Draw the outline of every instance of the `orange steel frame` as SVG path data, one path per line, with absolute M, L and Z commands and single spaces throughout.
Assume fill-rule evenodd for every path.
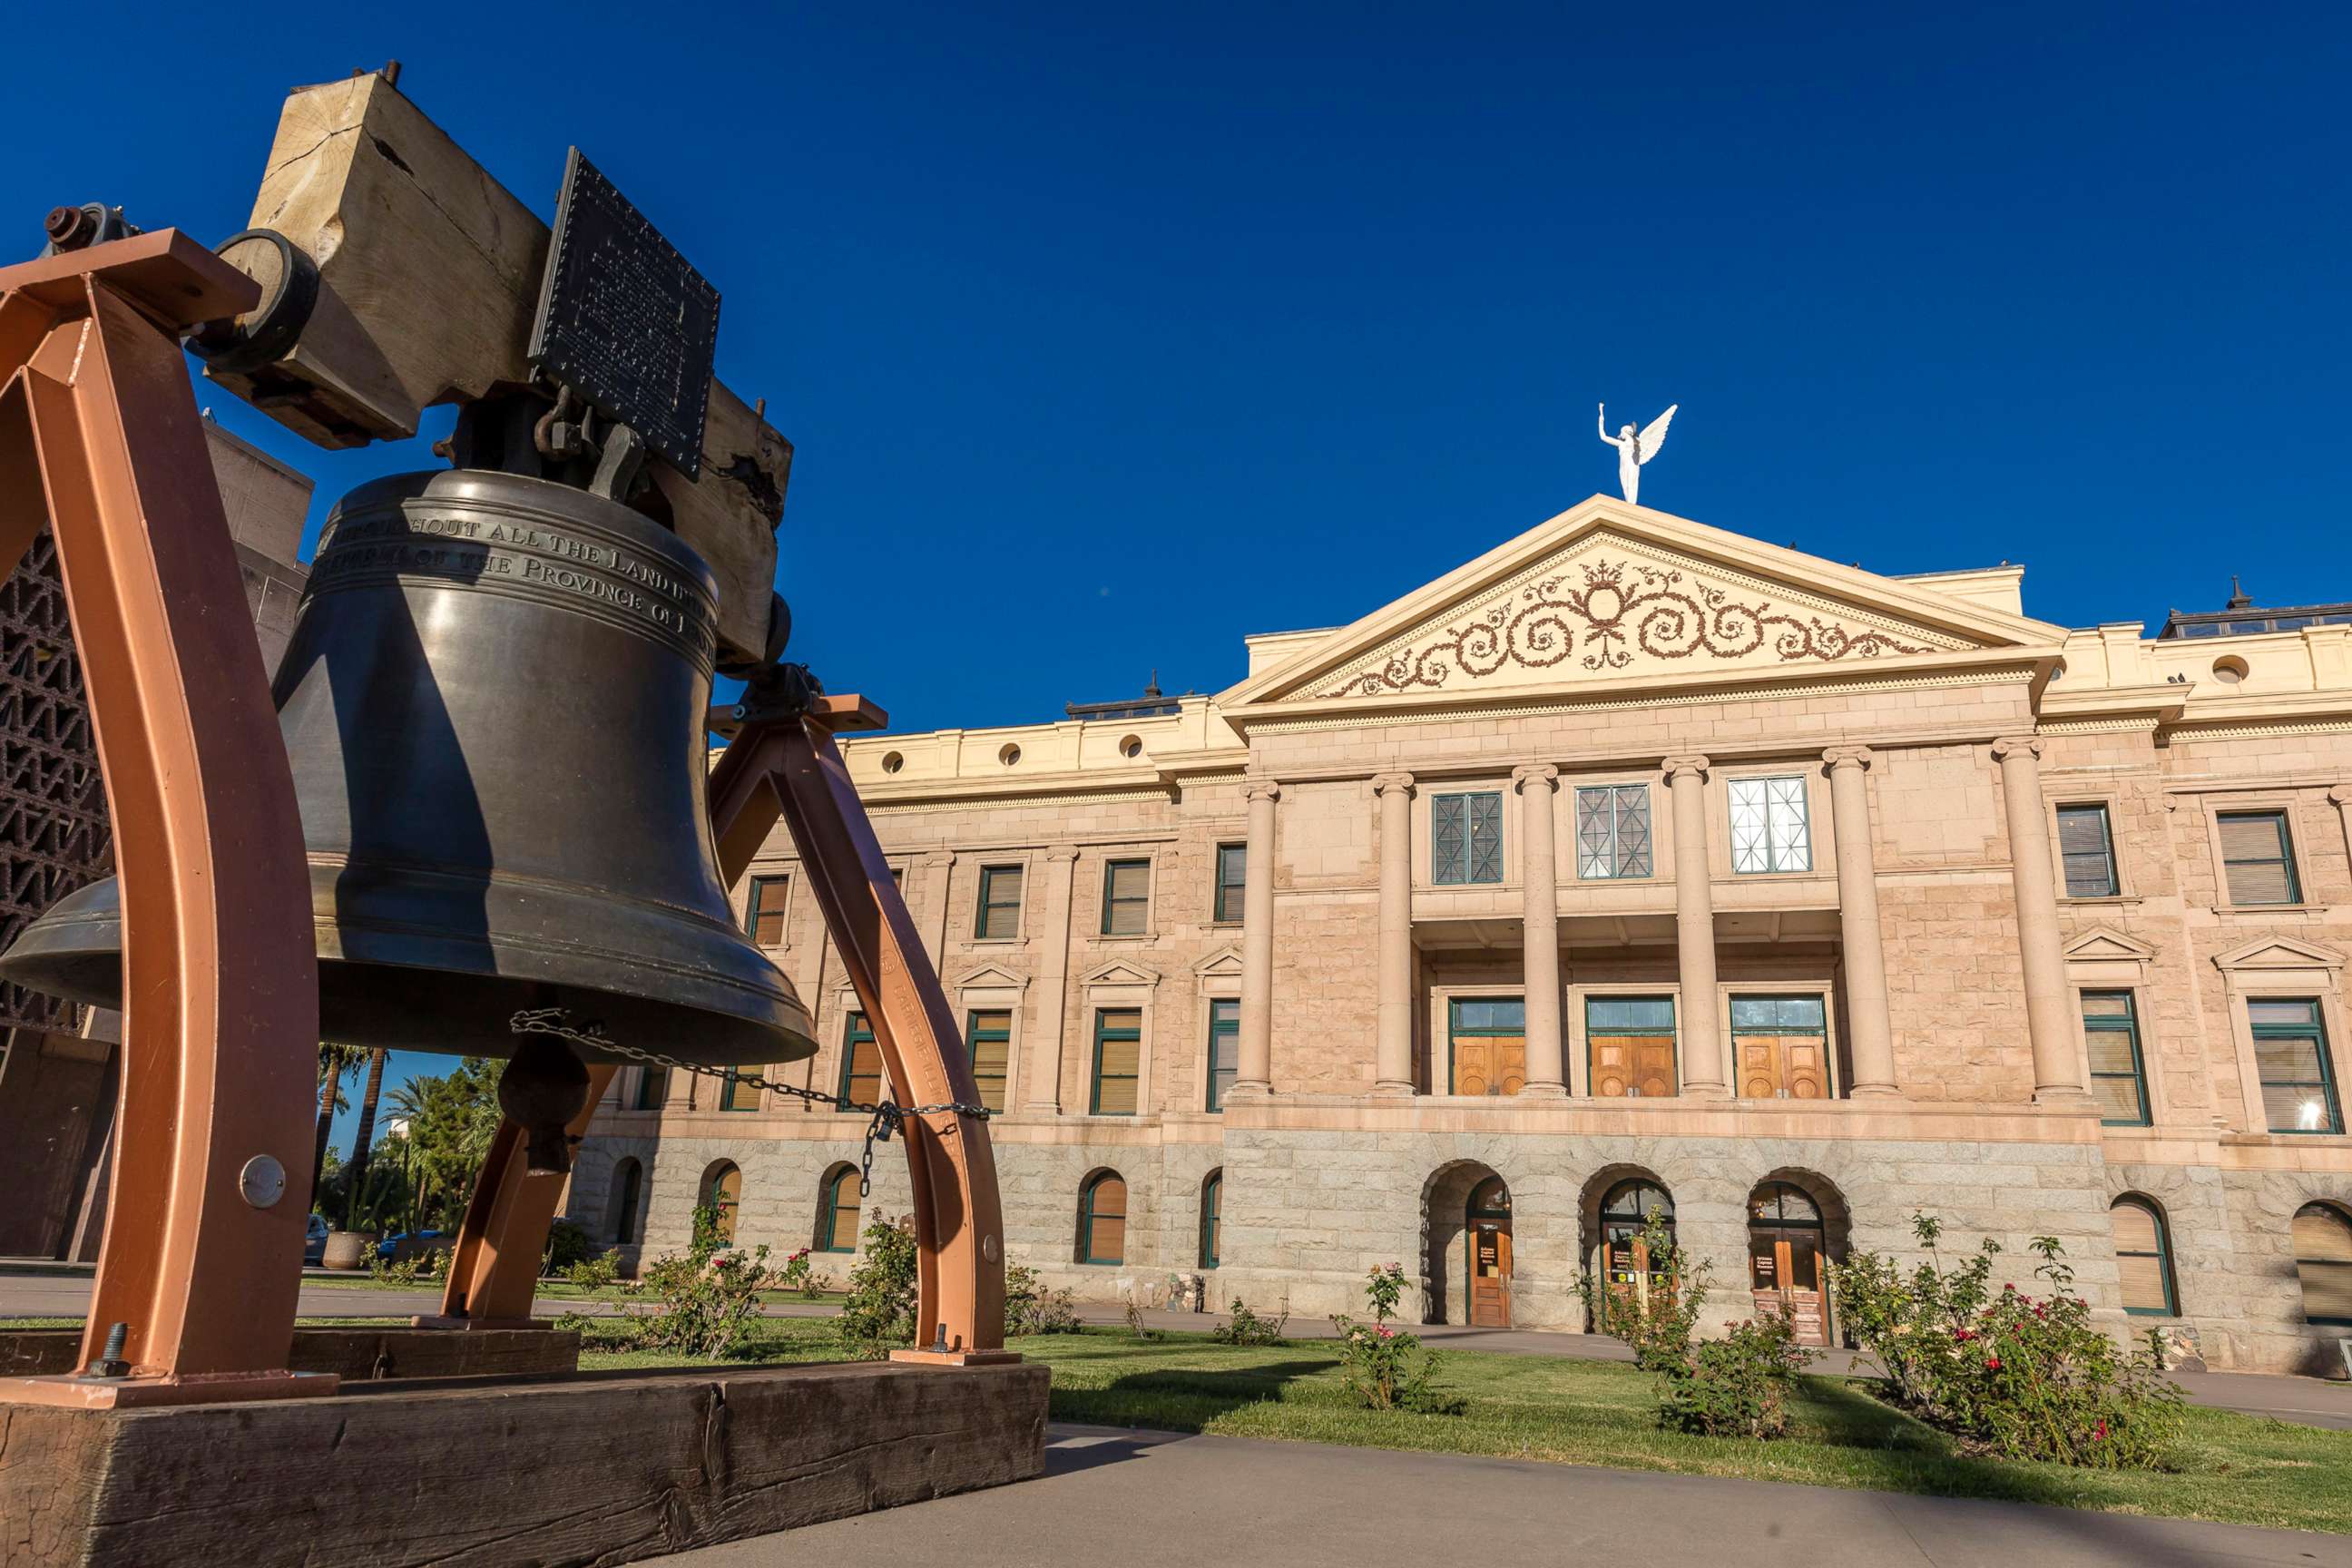
M 0 561 L 12 570 L 44 524 L 53 530 L 83 669 L 117 845 L 124 937 L 123 1050 L 112 1183 L 82 1358 L 96 1358 L 111 1322 L 127 1324 L 128 1378 L 0 1378 L 0 1401 L 109 1406 L 331 1392 L 335 1377 L 286 1372 L 310 1200 L 310 1106 L 317 1071 L 317 973 L 304 853 L 290 773 L 178 338 L 181 330 L 250 309 L 258 297 L 254 283 L 176 231 L 166 230 L 0 269 Z
M 798 719 L 752 720 L 735 735 L 711 772 L 709 799 L 721 875 L 730 887 L 739 881 L 781 816 L 793 836 L 803 869 L 873 1031 L 897 1098 L 905 1105 L 977 1103 L 977 1087 L 950 1007 L 833 740 L 835 731 L 880 727 L 885 717 L 871 705 L 846 696 L 819 698 Z M 1001 1200 L 985 1121 L 946 1111 L 905 1121 L 919 1261 L 919 1317 L 928 1348 L 898 1352 L 898 1359 L 959 1363 L 1019 1359 L 1003 1349 L 1003 1282 Z M 455 1247 L 441 1314 L 415 1320 L 421 1328 L 527 1327 L 546 1238 L 564 1183 L 557 1177 L 526 1173 L 521 1128 L 503 1121 L 486 1159 Z M 583 1134 L 616 1068 L 592 1065 L 589 1102 L 570 1130 Z
M 115 1406 L 331 1393 L 336 1377 L 287 1372 L 307 1218 L 317 1050 L 318 978 L 304 851 L 289 770 L 178 339 L 184 330 L 252 308 L 257 286 L 176 230 L 164 230 L 0 269 L 0 562 L 13 569 L 44 524 L 54 530 L 112 816 L 123 909 L 125 995 L 116 1162 L 82 1357 L 97 1358 L 110 1323 L 128 1325 L 126 1378 L 0 1378 L 0 1401 Z M 950 1007 L 832 738 L 835 731 L 879 726 L 880 711 L 852 698 L 819 698 L 798 717 L 752 720 L 714 767 L 709 793 L 721 873 L 732 886 L 781 816 L 788 826 L 902 1104 L 977 1103 L 977 1089 Z M 898 1352 L 902 1359 L 959 1363 L 1018 1359 L 1002 1350 L 1002 1206 L 984 1120 L 941 1111 L 905 1121 L 919 1256 L 919 1322 L 945 1348 Z M 526 1173 L 520 1129 L 508 1122 L 495 1137 L 456 1246 L 442 1312 L 420 1326 L 480 1327 L 526 1322 L 562 1180 Z M 583 1134 L 615 1069 L 592 1066 L 589 1101 L 572 1129 Z M 263 1174 L 273 1161 L 282 1186 L 272 1198 Z

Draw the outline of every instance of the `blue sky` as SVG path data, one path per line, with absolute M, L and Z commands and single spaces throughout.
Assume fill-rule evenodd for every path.
M 2342 7 L 1687 5 L 816 6 L 310 7 L 291 26 L 184 6 L 34 8 L 13 19 L 0 211 L 29 249 L 47 205 L 100 198 L 215 240 L 244 226 L 285 89 L 400 58 L 404 89 L 544 216 L 575 141 L 723 290 L 719 370 L 797 444 L 779 579 L 796 613 L 796 654 L 913 728 L 1054 718 L 1063 703 L 1236 680 L 1244 633 L 1349 621 L 1614 481 L 1591 424 L 1683 408 L 1643 493 L 1661 509 L 1883 572 L 2025 562 L 2029 612 L 2075 625 L 2218 606 L 2233 571 L 2265 603 L 2352 597 L 2344 390 L 2352 14 Z M 320 479 L 319 506 L 373 473 L 433 464 L 422 443 L 330 456 L 217 394 L 218 417 Z

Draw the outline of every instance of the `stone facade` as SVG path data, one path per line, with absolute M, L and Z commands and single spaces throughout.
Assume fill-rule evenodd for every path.
M 2325 1370 L 2347 1327 L 2308 1321 L 2294 1242 L 2295 1214 L 2315 1202 L 2352 1226 L 2352 1144 L 2341 1131 L 2352 912 L 2352 625 L 2152 639 L 2135 623 L 2072 630 L 2025 616 L 2018 567 L 1886 579 L 1598 497 L 1344 628 L 1252 637 L 1240 683 L 1127 717 L 847 740 L 843 749 L 955 1012 L 1010 1015 L 997 1143 L 1009 1257 L 1096 1300 L 1205 1268 L 1213 1298 L 1318 1314 L 1357 1308 L 1368 1267 L 1403 1262 L 1433 1321 L 1466 1320 L 1471 1190 L 1494 1176 L 1508 1189 L 1507 1319 L 1519 1326 L 1585 1328 L 1579 1272 L 1614 1269 L 1601 1210 L 1627 1180 L 1670 1194 L 1678 1244 L 1713 1260 L 1726 1316 L 1750 1304 L 1751 1200 L 1768 1181 L 1795 1186 L 1821 1211 L 1822 1247 L 1912 1253 L 1915 1210 L 1942 1216 L 1948 1247 L 1999 1238 L 2003 1276 L 2030 1282 L 2032 1237 L 2058 1236 L 2087 1296 L 2117 1330 L 2177 1329 L 2219 1366 Z M 620 1074 L 583 1151 L 569 1212 L 631 1258 L 678 1246 L 715 1171 L 739 1170 L 738 1237 L 788 1251 L 823 1240 L 828 1178 L 857 1157 L 865 1121 L 778 1096 L 722 1110 L 710 1079 L 676 1079 L 648 1105 L 635 1069 Z M 837 1089 L 856 1005 L 781 828 L 755 866 L 772 954 L 816 1014 L 817 1054 L 770 1070 L 783 1082 Z M 2313 1006 L 2333 1082 L 2295 1089 L 2252 1024 L 2265 1000 Z M 2224 868 L 2250 813 L 2280 813 L 2294 897 L 2255 902 Z M 2119 1265 L 2110 1205 L 2130 1194 L 2161 1216 L 2169 1300 L 2153 1305 Z M 1134 1112 L 1097 1113 L 1097 1033 L 1131 1012 L 1139 1022 Z M 1103 1172 L 1124 1181 L 1127 1216 L 1117 1262 L 1082 1261 L 1082 1193 Z M 2084 1020 L 2128 995 L 2138 1079 L 2116 1078 L 2116 1038 Z M 1111 864 L 1142 861 L 1150 893 L 1139 924 L 1108 905 Z M 983 936 L 981 884 L 1020 872 L 1018 922 Z M 1820 1020 L 1783 1040 L 1742 1023 L 1759 1001 L 1789 1001 Z M 2112 847 L 2107 886 L 2067 852 L 2096 805 Z M 904 1208 L 903 1155 L 883 1149 L 866 1215 Z M 1612 847 L 1588 844 L 1599 786 L 1627 801 Z M 1648 1092 L 1619 1098 L 1618 1050 L 1647 1051 Z M 1620 1037 L 1621 1003 L 1669 1018 L 1662 1035 Z M 1219 897 L 1220 847 L 1244 853 L 1243 881 Z M 1215 1192 L 1217 1248 L 1206 1255 L 1203 1201 Z

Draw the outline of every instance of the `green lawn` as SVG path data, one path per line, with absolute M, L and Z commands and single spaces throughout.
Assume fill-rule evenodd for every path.
M 2190 1407 L 2170 1472 L 2102 1472 L 1968 1457 L 1948 1437 L 1878 1403 L 1857 1381 L 1806 1376 L 1790 1437 L 1769 1443 L 1666 1434 L 1654 1426 L 1654 1378 L 1621 1363 L 1472 1352 L 1444 1352 L 1439 1384 L 1467 1408 L 1454 1416 L 1372 1412 L 1350 1407 L 1328 1342 L 1245 1351 L 1184 1334 L 1145 1344 L 1123 1330 L 1091 1329 L 1080 1334 L 1022 1339 L 1013 1348 L 1053 1367 L 1052 1416 L 1067 1421 L 1745 1478 L 1946 1496 L 1973 1497 L 2295 1529 L 2352 1532 L 2352 1435 Z M 831 1320 L 766 1320 L 750 1360 L 782 1362 L 834 1359 L 844 1353 Z M 583 1343 L 583 1367 L 679 1364 L 676 1355 L 611 1351 L 614 1327 L 592 1322 Z

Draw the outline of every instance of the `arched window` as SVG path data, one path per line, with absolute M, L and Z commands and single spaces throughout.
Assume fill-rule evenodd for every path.
M 2111 1206 L 2111 1222 L 2120 1276 L 2122 1302 L 2126 1311 L 2144 1315 L 2177 1315 L 2178 1310 L 2167 1227 L 2161 1213 L 2153 1203 L 2134 1194 L 2117 1198 Z
M 836 1166 L 822 1178 L 814 1246 L 817 1250 L 831 1253 L 847 1254 L 855 1251 L 859 1236 L 860 1212 L 859 1173 L 856 1168 L 845 1163 Z
M 1076 1255 L 1079 1263 L 1118 1265 L 1123 1263 L 1128 1188 L 1117 1172 L 1103 1171 L 1087 1179 L 1081 1192 Z
M 611 1239 L 617 1244 L 627 1245 L 637 1241 L 643 1180 L 642 1165 L 635 1158 L 622 1160 L 614 1171 L 606 1211 L 610 1223 Z
M 2312 1323 L 2352 1324 L 2352 1220 L 2332 1204 L 2312 1203 L 2300 1209 L 2294 1218 L 2292 1230 L 2294 1251 L 2303 1294 L 2305 1319 Z
M 716 1231 L 720 1243 L 730 1245 L 735 1237 L 738 1215 L 740 1204 L 742 1178 L 740 1169 L 732 1162 L 719 1161 L 710 1167 L 703 1180 L 699 1205 L 716 1209 Z
M 1221 1234 L 1222 1169 L 1210 1173 L 1202 1186 L 1199 1258 L 1198 1267 L 1205 1271 L 1218 1268 Z
M 1629 1293 L 1646 1301 L 1650 1290 L 1667 1289 L 1666 1258 L 1653 1256 L 1645 1228 L 1653 1215 L 1663 1222 L 1670 1246 L 1675 1223 L 1673 1200 L 1664 1188 L 1647 1180 L 1624 1181 L 1610 1190 L 1601 1205 L 1600 1221 L 1609 1290 L 1612 1300 Z

